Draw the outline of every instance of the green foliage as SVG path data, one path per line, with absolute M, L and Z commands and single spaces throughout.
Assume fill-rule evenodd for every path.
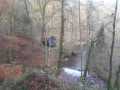
M 21 90 L 28 90 L 28 89 L 27 85 L 23 84 L 22 84 L 18 86 L 18 89 Z
M 1 86 L 0 85 L 0 90 L 4 90 L 9 89 L 7 90 L 12 90 L 13 87 L 17 85 L 18 82 L 24 80 L 28 74 L 26 73 L 24 74 L 19 77 L 14 78 L 13 76 L 13 78 L 9 78 L 5 79 L 5 80 Z M 19 88 L 21 89 L 19 90 L 29 90 L 25 88 L 28 88 L 26 86 L 21 84 Z
M 13 78 L 9 78 L 5 80 L 0 88 L 2 89 L 9 88 L 9 90 L 10 90 L 12 86 L 16 85 L 16 80 Z

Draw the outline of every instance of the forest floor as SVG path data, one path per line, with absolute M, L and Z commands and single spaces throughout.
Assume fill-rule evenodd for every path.
M 64 74 L 67 72 L 62 72 L 61 75 L 56 78 L 56 80 L 54 76 L 52 77 L 51 73 L 55 73 L 55 69 L 54 65 L 55 59 L 53 58 L 50 63 L 51 63 L 52 67 L 45 67 L 45 54 L 44 48 L 42 49 L 41 50 L 39 44 L 34 44 L 34 48 L 32 48 L 32 43 L 30 39 L 21 36 L 15 35 L 6 36 L 4 35 L 0 35 L 0 59 L 1 57 L 0 64 L 0 83 L 2 86 L 3 87 L 11 87 L 12 85 L 12 90 L 31 90 L 35 89 L 38 90 L 43 88 L 50 88 L 47 90 L 61 90 L 61 87 L 67 88 L 78 88 L 75 90 L 79 90 L 78 83 L 74 83 L 68 82 L 67 81 L 72 78 L 74 79 L 77 77 L 72 77 L 68 75 Z M 71 60 L 66 61 L 69 62 L 65 65 L 66 67 L 68 63 L 70 66 L 71 63 L 75 65 L 72 66 L 79 70 L 79 66 L 78 61 L 80 64 L 80 55 L 77 56 L 79 56 L 76 60 L 75 58 L 77 57 L 71 57 L 70 56 Z M 79 51 L 79 46 L 75 49 Z M 40 74 L 42 69 L 44 73 Z M 83 58 L 85 59 L 85 52 Z M 81 52 L 77 52 L 78 55 Z M 16 80 L 14 80 L 10 78 L 14 78 Z M 55 53 L 51 53 L 51 55 L 53 54 Z M 50 49 L 53 50 L 55 49 Z M 72 69 L 74 69 L 73 67 Z M 26 73 L 27 71 L 27 75 Z M 49 85 L 48 83 L 49 81 Z M 73 62 L 70 62 L 71 61 Z M 68 78 L 65 78 L 66 77 Z M 13 82 L 14 81 L 16 82 Z M 77 84 L 77 87 L 76 86 Z M 26 88 L 28 89 L 25 89 Z
M 47 86 L 49 89 L 50 90 L 61 90 L 60 88 L 60 84 L 55 84 L 60 82 L 49 78 L 48 79 L 48 74 L 46 77 L 46 73 L 42 72 L 41 74 L 42 69 L 43 69 L 47 72 L 52 71 L 48 67 L 46 71 L 43 67 L 45 66 L 44 54 L 44 50 L 40 48 L 39 43 L 38 45 L 34 44 L 34 48 L 32 48 L 32 44 L 31 40 L 21 36 L 15 35 L 9 35 L 11 36 L 4 35 L 0 35 L 0 59 L 1 57 L 0 64 L 0 89 L 5 90 L 11 88 L 13 89 L 11 90 L 31 90 L 35 89 L 40 90 L 44 90 Z M 47 80 L 49 82 L 49 86 L 48 83 L 46 87 L 46 83 Z
M 35 46 L 34 50 L 33 48 L 32 50 L 32 44 L 30 40 L 24 37 L 15 35 L 8 36 L 2 35 L 0 35 L 0 59 L 1 57 L 0 64 L 1 62 L 0 69 L 0 76 L 4 76 L 4 78 L 8 78 L 6 77 L 10 75 L 10 76 L 13 76 L 9 74 L 11 73 L 12 74 L 11 72 L 14 72 L 15 70 L 14 71 L 15 67 L 13 67 L 17 65 L 17 69 L 19 65 L 19 67 L 20 69 L 27 66 L 39 67 L 45 64 L 44 58 L 43 60 L 44 55 L 42 51 L 39 46 Z M 20 72 L 16 75 L 20 75 L 18 74 L 22 72 Z M 9 52 L 9 48 L 10 50 L 10 55 Z M 11 56 L 11 60 L 9 59 Z M 8 75 L 6 75 L 7 73 Z

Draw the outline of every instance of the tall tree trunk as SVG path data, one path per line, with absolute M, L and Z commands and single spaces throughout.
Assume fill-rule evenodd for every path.
M 90 45 L 87 56 L 87 60 L 84 72 L 83 76 L 84 82 L 86 81 L 86 77 L 89 67 L 90 59 L 92 48 L 94 45 L 95 41 L 92 41 L 92 39 Z
M 48 49 L 51 47 L 47 47 L 47 39 L 45 37 L 45 64 L 47 67 L 49 63 L 48 59 L 49 61 L 49 56 Z M 47 32 L 45 32 L 45 35 L 47 35 Z
M 118 66 L 118 70 L 116 72 L 116 79 L 114 87 L 115 88 L 113 89 L 120 90 L 120 83 L 119 85 L 120 77 L 120 66 Z
M 53 31 L 53 26 L 54 22 L 53 18 L 54 20 L 54 15 L 52 15 L 51 22 L 51 26 L 47 28 L 49 29 L 47 30 L 50 30 L 50 37 L 53 33 L 52 34 Z M 50 60 L 53 55 L 51 55 L 51 48 L 49 46 L 48 55 L 48 66 L 50 66 Z M 54 1 L 52 1 L 52 11 L 51 12 L 52 14 L 55 13 Z M 51 46 L 51 43 L 50 44 Z
M 58 64 L 58 69 L 57 67 L 58 71 L 57 69 L 57 75 L 59 75 L 61 71 L 60 68 L 61 68 L 61 64 L 63 52 L 63 47 L 64 33 L 64 26 L 65 22 L 64 11 L 64 6 L 65 0 L 62 0 L 61 7 L 61 27 L 60 38 L 59 47 L 59 51 Z
M 45 9 L 43 9 L 42 20 L 42 31 L 41 42 L 43 40 L 45 31 Z M 41 45 L 40 44 L 40 46 L 41 46 Z
M 42 27 L 41 25 L 42 29 L 41 36 L 40 44 L 40 48 L 42 44 L 42 41 L 45 37 L 45 42 L 46 40 L 45 36 L 49 35 L 47 34 L 47 30 L 45 28 L 46 25 L 45 20 L 46 7 L 47 5 L 50 1 L 44 0 L 40 0 L 42 1 L 38 0 L 39 5 L 40 9 L 41 19 L 42 23 L 41 21 Z M 49 54 L 50 46 L 48 49 L 47 45 L 47 41 L 45 44 L 45 58 L 46 64 L 44 65 L 48 66 L 49 64 Z
M 81 14 L 80 5 L 80 0 L 78 3 L 79 7 L 78 5 L 79 9 L 79 24 L 80 36 L 80 49 L 81 61 L 81 76 L 82 74 L 82 36 L 81 23 L 81 17 L 80 12 Z
M 27 0 L 24 0 L 25 8 L 27 16 L 28 19 L 31 27 L 29 28 L 31 29 L 30 34 L 31 34 L 30 37 L 32 41 L 32 50 L 33 48 L 33 30 L 32 32 L 33 27 L 33 23 L 31 19 L 30 18 L 29 12 L 28 9 Z
M 87 4 L 87 22 L 88 34 L 87 40 L 89 41 L 90 39 L 90 35 L 91 31 L 90 28 L 91 30 L 90 25 L 90 0 L 86 0 Z
M 92 31 L 93 27 L 92 22 L 93 24 L 92 15 L 92 0 L 88 0 L 86 1 L 87 3 L 87 25 L 88 31 L 87 32 L 88 34 L 87 39 L 88 49 L 90 46 L 88 45 L 92 42 L 90 42 L 93 36 L 93 32 Z
M 89 26 L 90 30 L 89 29 L 90 33 L 90 37 L 92 40 L 93 36 L 93 21 L 92 16 L 93 18 L 92 14 L 92 10 L 93 4 L 92 6 L 93 0 L 90 0 L 89 3 L 89 15 L 90 21 L 89 22 L 90 28 Z
M 91 29 L 92 25 L 91 22 L 92 24 L 92 5 L 91 7 L 92 3 L 91 5 L 92 1 L 93 0 L 87 0 L 88 5 L 87 10 L 88 10 L 87 15 L 87 20 L 88 34 L 87 38 L 88 48 L 88 52 L 86 54 L 87 59 L 85 68 L 83 76 L 84 82 L 86 81 L 86 77 L 89 67 L 90 59 L 92 48 L 95 42 L 95 41 L 92 40 L 92 38 L 91 34 L 92 28 Z
M 71 25 L 71 34 L 70 38 L 71 42 L 70 44 L 72 45 L 72 53 L 74 49 L 73 50 L 75 42 L 75 38 L 74 34 L 75 36 L 74 27 L 74 15 L 72 13 L 71 19 L 71 23 L 70 21 Z M 71 9 L 72 9 L 72 8 L 71 7 Z
M 46 0 L 45 0 L 41 2 L 39 1 L 40 8 L 41 6 L 40 10 L 41 10 L 43 10 L 39 12 L 41 12 L 42 20 L 42 30 L 41 41 L 41 43 L 44 37 L 45 31 L 45 18 L 46 6 Z M 44 4 L 42 5 L 42 7 L 40 3 Z M 42 42 L 41 44 L 40 42 L 40 48 L 41 46 Z M 42 8 L 43 9 L 41 9 L 41 8 Z
M 16 24 L 15 26 L 16 22 L 16 18 L 15 7 L 15 0 L 13 0 L 13 4 L 12 8 L 13 12 L 13 16 L 14 24 L 13 23 L 14 30 L 15 32 Z
M 28 9 L 27 2 L 28 1 L 24 0 L 25 8 L 28 20 L 30 20 L 29 12 Z
M 3 12 L 4 6 L 4 3 L 5 5 L 4 1 L 5 0 L 3 0 L 0 12 L 0 18 Z
M 112 82 L 112 61 L 113 63 L 112 59 L 113 61 L 113 56 L 114 46 L 115 38 L 115 34 L 116 22 L 116 18 L 118 5 L 118 0 L 116 0 L 115 13 L 113 14 L 115 14 L 113 22 L 113 27 L 112 40 L 111 51 L 110 58 L 109 71 L 108 84 L 107 90 L 111 90 L 112 86 L 111 84 Z
M 11 45 L 11 41 L 12 40 L 8 39 L 9 44 L 8 51 L 9 61 L 12 62 L 12 50 Z M 8 37 L 11 33 L 12 31 L 12 23 L 11 19 L 11 15 L 10 13 L 9 20 L 9 29 L 10 29 L 7 33 Z

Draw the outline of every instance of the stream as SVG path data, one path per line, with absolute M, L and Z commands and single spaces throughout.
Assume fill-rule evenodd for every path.
M 74 84 L 75 83 L 80 83 L 81 80 L 80 79 L 81 76 L 83 75 L 85 67 L 86 59 L 86 51 L 82 52 L 82 64 L 81 63 L 81 56 L 78 52 L 78 54 L 74 56 L 72 56 L 62 63 L 62 72 L 61 73 L 66 80 L 67 81 Z M 91 73 L 92 72 L 88 73 L 87 71 L 87 76 L 86 81 L 90 83 L 89 84 L 93 87 L 97 86 L 98 87 L 100 88 L 98 89 L 96 90 L 105 90 L 105 81 L 103 80 L 97 75 L 93 72 Z M 82 65 L 82 69 L 81 70 L 81 65 Z M 80 86 L 82 84 L 81 82 Z

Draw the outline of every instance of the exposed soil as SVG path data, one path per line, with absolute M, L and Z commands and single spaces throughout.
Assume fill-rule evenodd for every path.
M 11 70 L 15 71 L 13 69 L 16 65 L 20 65 L 23 69 L 24 66 L 24 68 L 28 66 L 40 67 L 40 66 L 44 65 L 45 61 L 43 59 L 44 55 L 42 49 L 41 51 L 39 45 L 36 45 L 32 50 L 32 45 L 31 40 L 28 39 L 24 37 L 17 35 L 9 35 L 11 36 L 0 35 L 0 59 L 1 57 L 0 64 L 1 62 L 0 69 L 0 78 L 3 78 L 2 75 L 4 75 L 3 73 L 6 73 L 8 71 L 12 72 Z M 6 75 L 5 75 L 4 77 L 5 78 L 9 77 Z M 8 65 L 10 64 L 11 66 Z M 17 72 L 20 73 L 22 72 Z M 10 51 L 10 55 L 9 53 Z M 20 67 L 19 69 L 21 69 Z M 16 76 L 15 74 L 14 76 Z

